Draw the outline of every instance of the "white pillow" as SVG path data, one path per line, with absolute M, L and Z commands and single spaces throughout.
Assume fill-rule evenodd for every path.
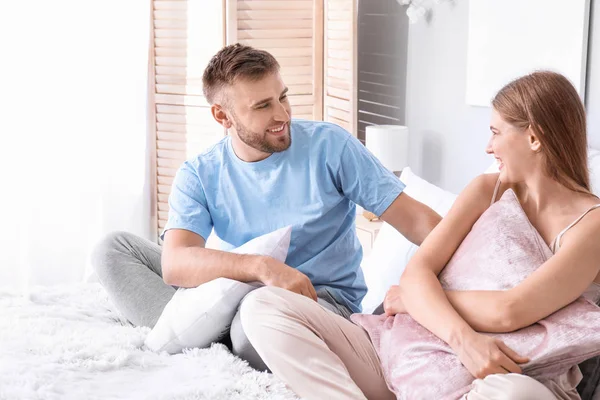
M 228 332 L 240 302 L 247 293 L 263 285 L 259 282 L 246 283 L 224 278 L 219 278 L 194 288 L 179 288 L 166 306 L 155 326 L 146 338 L 145 345 L 150 349 L 157 352 L 164 351 L 170 354 L 179 353 L 185 348 L 208 347 L 212 343 L 223 338 Z M 282 262 L 286 259 L 290 243 L 292 227 L 288 226 L 252 240 L 237 248 L 229 251 L 234 253 L 264 255 L 270 256 Z
M 363 271 L 368 289 L 367 294 L 362 302 L 363 313 L 372 313 L 383 301 L 386 293 L 390 286 L 397 284 L 409 260 L 419 248 L 403 236 L 389 224 L 384 223 L 374 243 L 370 256 L 363 264 Z M 404 193 L 433 209 L 442 216 L 446 215 L 457 196 L 434 185 L 414 174 L 410 167 L 405 167 L 402 172 L 400 179 L 406 186 Z

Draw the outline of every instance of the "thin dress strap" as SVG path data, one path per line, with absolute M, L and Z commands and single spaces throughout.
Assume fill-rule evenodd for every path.
M 499 189 L 501 182 L 499 177 L 498 177 L 493 194 L 493 196 L 491 200 L 490 206 L 494 204 L 496 200 L 496 199 Z
M 560 249 L 560 243 L 563 235 L 571 228 L 575 225 L 582 219 L 591 211 L 595 209 L 600 207 L 600 204 L 595 204 L 597 205 L 592 206 L 579 217 L 559 233 L 556 237 L 552 245 L 552 252 L 555 253 Z

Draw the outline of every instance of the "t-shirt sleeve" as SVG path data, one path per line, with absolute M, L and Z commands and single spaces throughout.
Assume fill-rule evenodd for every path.
M 397 177 L 383 166 L 376 157 L 372 155 L 360 141 L 351 135 L 347 140 L 341 154 L 338 176 L 338 183 L 343 194 L 355 203 L 379 216 L 383 214 L 391 204 L 404 190 L 405 184 Z
M 211 232 L 213 224 L 208 208 L 204 189 L 196 172 L 190 164 L 186 161 L 178 171 L 174 179 L 169 200 L 169 211 L 167 223 L 160 237 L 164 239 L 164 233 L 170 229 L 184 229 L 196 233 L 206 240 Z

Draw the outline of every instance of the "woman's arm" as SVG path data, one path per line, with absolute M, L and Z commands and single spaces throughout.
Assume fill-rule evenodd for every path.
M 436 277 L 440 273 L 471 228 L 474 223 L 488 207 L 499 174 L 481 176 L 474 180 L 457 199 L 453 208 L 448 214 L 441 229 L 447 233 L 437 233 L 436 243 L 423 246 L 432 256 L 424 260 Z M 481 332 L 508 332 L 514 324 L 508 315 L 509 301 L 506 291 L 446 291 L 446 298 L 462 318 L 474 329 Z M 405 194 L 401 194 L 380 217 L 394 227 L 411 241 L 420 245 L 439 222 L 439 216 L 430 209 Z M 392 286 L 386 295 L 384 309 L 387 315 L 407 312 L 401 299 L 399 286 Z M 447 223 L 454 218 L 455 223 Z M 435 287 L 440 285 L 434 281 Z
M 517 363 L 526 362 L 526 358 L 521 357 L 500 341 L 477 333 L 461 316 L 451 304 L 437 277 L 483 212 L 488 208 L 497 176 L 484 175 L 475 179 L 460 195 L 447 215 L 428 236 L 407 266 L 399 284 L 400 301 L 408 313 L 419 323 L 450 345 L 466 368 L 476 377 L 481 378 L 493 373 L 522 372 Z
M 600 210 L 590 214 L 566 233 L 560 250 L 539 268 L 513 289 L 505 291 L 449 291 L 445 293 L 452 306 L 471 327 L 480 332 L 512 332 L 537 322 L 572 302 L 580 296 L 593 281 L 600 271 L 600 247 L 597 243 L 600 239 Z
M 514 310 L 515 305 L 510 303 L 510 291 L 445 291 L 445 295 L 452 306 L 465 321 L 477 332 L 501 333 L 515 331 L 513 327 L 516 322 L 511 314 L 508 310 Z M 384 300 L 384 310 L 387 315 L 393 315 L 407 312 L 401 299 L 400 288 L 397 284 L 389 287 Z
M 509 291 L 445 291 L 446 295 L 453 307 L 470 326 L 475 330 L 479 332 L 501 333 L 514 331 L 514 321 L 511 314 L 514 304 L 511 303 L 511 296 L 509 296 Z
M 516 330 L 530 325 L 537 322 L 574 301 L 583 294 L 586 289 L 594 280 L 600 270 L 600 210 L 594 210 L 566 233 L 559 251 L 522 282 L 507 293 L 509 318 L 512 325 L 509 330 Z
M 425 240 L 409 262 L 401 278 L 400 285 L 401 300 L 406 310 L 415 320 L 452 346 L 452 342 L 459 341 L 463 332 L 473 331 L 469 325 L 451 305 L 438 279 L 438 275 L 448 262 L 482 213 L 488 208 L 497 176 L 489 176 L 483 175 L 478 177 L 469 184 L 458 197 L 450 211 Z

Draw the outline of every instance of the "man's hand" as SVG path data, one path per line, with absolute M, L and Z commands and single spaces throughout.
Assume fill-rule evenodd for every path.
M 403 313 L 407 313 L 402 302 L 400 294 L 400 289 L 399 285 L 392 285 L 387 292 L 383 302 L 385 314 L 388 316 L 392 316 L 396 314 Z
M 266 285 L 280 287 L 305 296 L 317 301 L 317 297 L 316 292 L 309 278 L 304 274 L 296 269 L 289 266 L 271 257 L 261 257 L 260 276 L 260 280 Z
M 523 373 L 518 363 L 527 363 L 529 359 L 518 354 L 501 341 L 479 333 L 474 332 L 466 338 L 463 338 L 461 345 L 455 350 L 460 361 L 469 371 L 476 378 L 482 379 L 489 375 L 499 373 L 503 374 L 510 373 Z

